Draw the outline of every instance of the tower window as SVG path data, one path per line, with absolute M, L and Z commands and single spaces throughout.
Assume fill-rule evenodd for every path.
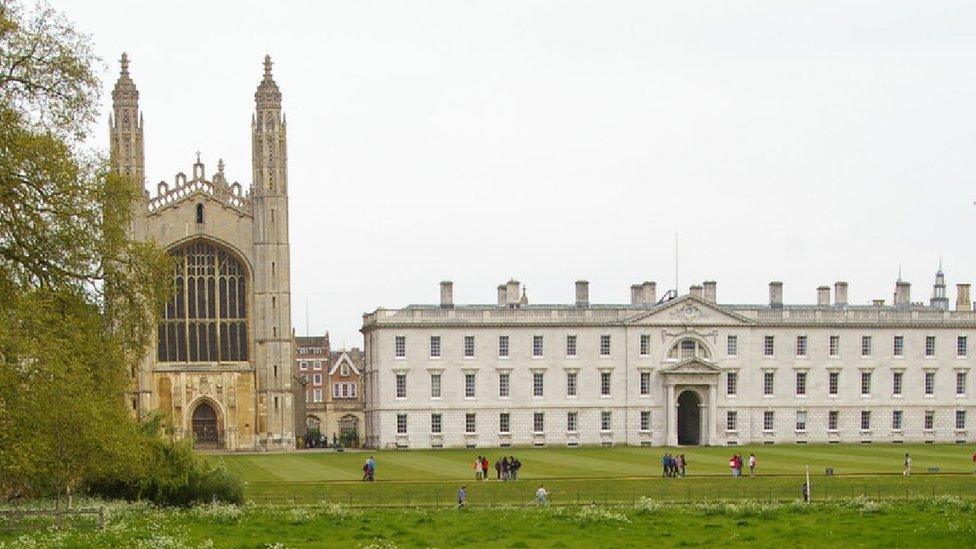
M 203 204 L 196 204 L 196 223 L 200 224 L 204 223 L 204 208 Z

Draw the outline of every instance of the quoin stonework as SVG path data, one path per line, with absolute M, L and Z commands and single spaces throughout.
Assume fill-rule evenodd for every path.
M 523 286 L 515 279 L 497 287 L 497 302 L 490 305 L 455 305 L 451 281 L 440 283 L 440 304 L 378 310 L 364 315 L 367 445 L 378 448 L 483 447 L 518 445 L 726 445 L 776 443 L 973 442 L 973 347 L 976 322 L 968 284 L 958 284 L 955 308 L 950 308 L 940 267 L 929 303 L 911 302 L 911 284 L 898 279 L 891 303 L 881 299 L 867 305 L 849 304 L 847 282 L 817 288 L 815 305 L 785 305 L 782 282 L 770 282 L 767 305 L 720 304 L 715 281 L 692 286 L 686 295 L 669 292 L 659 300 L 654 281 L 632 285 L 628 304 L 595 304 L 590 302 L 588 281 L 575 283 L 575 300 L 567 304 L 531 305 Z
M 178 172 L 172 182 L 159 182 L 153 196 L 145 189 L 144 152 L 144 127 L 136 85 L 130 76 L 128 57 L 123 53 L 120 74 L 113 92 L 113 110 L 109 124 L 111 168 L 130 179 L 139 190 L 130 231 L 133 239 L 153 241 L 165 248 L 174 260 L 173 281 L 175 292 L 165 305 L 150 351 L 132 377 L 131 405 L 136 412 L 161 411 L 178 438 L 194 436 L 197 447 L 238 450 L 294 448 L 293 345 L 291 329 L 286 124 L 281 107 L 281 93 L 272 76 L 271 57 L 264 59 L 264 74 L 255 94 L 255 110 L 252 116 L 252 182 L 247 189 L 227 178 L 223 161 L 217 161 L 216 170 L 209 174 L 198 152 L 189 173 Z

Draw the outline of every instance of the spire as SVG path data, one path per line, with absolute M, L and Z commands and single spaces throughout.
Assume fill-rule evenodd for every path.
M 112 93 L 113 100 L 115 107 L 137 107 L 138 99 L 139 94 L 134 82 L 131 78 L 129 72 L 129 60 L 127 54 L 123 53 L 120 61 L 121 71 Z
M 120 72 L 112 93 L 113 107 L 110 118 L 110 158 L 112 169 L 117 173 L 133 176 L 133 184 L 138 186 L 140 196 L 143 192 L 144 172 L 143 123 L 138 104 L 139 93 L 129 73 L 129 57 L 123 52 L 120 61 Z
M 930 306 L 947 311 L 949 307 L 949 303 L 946 291 L 945 278 L 943 270 L 941 254 L 940 256 L 939 267 L 935 277 L 935 281 L 933 285 L 933 292 L 932 297 L 930 300 Z
M 280 110 L 281 104 L 281 94 L 279 89 L 272 76 L 272 63 L 270 55 L 266 55 L 264 61 L 264 74 L 263 79 L 259 85 L 255 94 L 256 105 L 259 110 L 266 109 L 273 109 Z

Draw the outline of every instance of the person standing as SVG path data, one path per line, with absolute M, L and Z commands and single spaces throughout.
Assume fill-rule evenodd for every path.
M 482 480 L 489 480 L 490 463 L 487 457 L 482 456 L 482 471 L 483 473 Z
M 537 505 L 549 506 L 548 497 L 548 492 L 541 483 L 536 492 L 536 497 L 535 501 Z
M 466 486 L 462 486 L 459 490 L 457 496 L 457 507 L 460 508 L 466 507 Z
M 686 472 L 686 468 L 687 462 L 686 458 L 684 454 L 680 454 L 678 459 L 678 463 L 680 470 L 680 476 L 685 478 Z
M 502 479 L 506 481 L 509 480 L 509 471 L 510 465 L 508 457 L 502 457 L 501 463 Z
M 730 470 L 731 468 L 732 476 L 735 477 L 736 475 L 736 456 L 734 455 L 730 457 L 729 464 Z
M 908 452 L 907 454 L 906 452 L 904 460 L 904 465 L 903 476 L 909 476 L 911 471 L 912 460 Z
M 374 481 L 375 479 L 376 462 L 373 456 L 370 456 L 368 460 L 369 472 L 369 481 Z
M 972 460 L 974 464 L 974 474 L 976 474 L 976 453 L 974 453 L 972 457 Z
M 482 475 L 481 464 L 481 458 L 479 455 L 474 462 L 475 480 L 481 480 Z
M 756 457 L 754 453 L 751 453 L 748 461 L 748 465 L 750 470 L 750 477 L 754 477 L 754 472 L 756 465 L 756 461 L 757 463 Z
M 495 463 L 496 476 L 496 480 L 501 480 L 501 473 L 502 469 L 501 465 L 502 463 L 500 459 L 497 459 Z

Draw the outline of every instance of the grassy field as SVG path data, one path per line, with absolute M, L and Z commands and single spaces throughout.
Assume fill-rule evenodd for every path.
M 948 494 L 969 497 L 976 493 L 976 477 L 973 473 L 972 448 L 962 445 L 778 445 L 730 448 L 681 448 L 689 463 L 686 479 L 661 479 L 660 457 L 671 449 L 626 447 L 604 448 L 582 448 L 506 449 L 523 462 L 520 482 L 475 481 L 472 466 L 474 457 L 483 452 L 493 463 L 502 454 L 500 450 L 454 450 L 359 452 L 303 452 L 287 454 L 222 455 L 220 459 L 247 481 L 246 498 L 258 504 L 336 502 L 356 506 L 393 505 L 450 505 L 460 484 L 467 484 L 472 505 L 515 504 L 529 502 L 537 485 L 544 482 L 555 504 L 600 503 L 631 504 L 643 496 L 665 501 L 689 502 L 722 499 L 792 500 L 799 494 L 805 468 L 809 464 L 815 500 L 862 495 L 875 498 L 902 498 L 924 495 Z M 754 451 L 758 457 L 757 478 L 731 479 L 727 461 L 733 450 L 747 456 Z M 377 459 L 377 483 L 361 483 L 361 464 L 371 454 Z M 908 478 L 901 476 L 904 452 L 912 454 L 914 474 Z M 833 468 L 833 476 L 824 476 L 826 468 Z M 939 474 L 929 474 L 930 468 L 939 468 Z
M 646 500 L 629 507 L 577 507 L 466 509 L 352 509 L 337 505 L 313 507 L 251 507 L 209 506 L 186 510 L 165 510 L 115 505 L 105 532 L 80 526 L 62 532 L 38 529 L 25 532 L 0 531 L 0 547 L 154 547 L 232 547 L 236 548 L 331 547 L 386 549 L 414 547 L 547 548 L 586 547 L 615 548 L 659 546 L 743 547 L 966 547 L 976 545 L 976 508 L 971 500 L 946 497 L 902 503 L 878 502 L 861 499 L 807 505 L 755 503 L 668 506 Z

